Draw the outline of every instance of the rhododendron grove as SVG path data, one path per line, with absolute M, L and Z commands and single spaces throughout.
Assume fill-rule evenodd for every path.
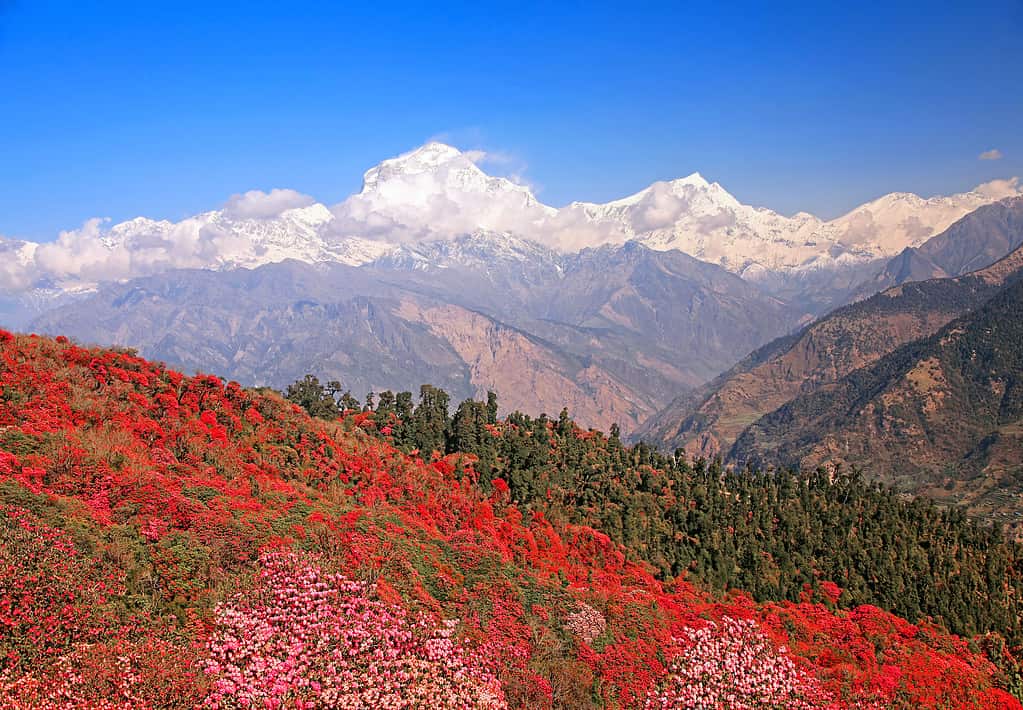
M 318 419 L 274 392 L 248 389 L 209 375 L 186 376 L 127 351 L 86 348 L 67 341 L 0 333 L 0 707 L 19 709 L 322 708 L 1023 708 L 1015 697 L 1020 679 L 1013 637 L 992 627 L 966 636 L 951 634 L 945 621 L 920 615 L 905 619 L 873 604 L 851 604 L 842 580 L 805 565 L 798 573 L 812 579 L 800 600 L 721 590 L 661 560 L 656 516 L 692 517 L 720 505 L 725 496 L 708 488 L 682 502 L 646 463 L 599 480 L 608 490 L 654 490 L 658 504 L 626 510 L 592 494 L 598 470 L 588 465 L 613 447 L 621 461 L 642 454 L 596 432 L 582 432 L 568 420 L 495 419 L 496 407 L 464 405 L 457 434 L 475 453 L 431 447 L 445 436 L 425 409 L 413 423 L 404 409 L 348 411 Z M 575 461 L 555 487 L 538 485 L 549 451 Z M 625 520 L 618 528 L 564 515 L 573 490 L 575 508 L 586 513 L 607 502 L 606 520 Z M 729 532 L 677 539 L 687 549 L 726 549 Z M 1011 561 L 1003 555 L 989 564 L 992 575 Z M 496 439 L 510 444 L 501 450 L 483 445 Z

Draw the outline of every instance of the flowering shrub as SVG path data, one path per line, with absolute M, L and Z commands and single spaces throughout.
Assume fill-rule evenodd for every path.
M 112 621 L 104 617 L 103 608 L 109 597 L 123 591 L 122 576 L 115 570 L 106 569 L 95 560 L 80 557 L 68 533 L 47 525 L 22 508 L 0 505 L 0 679 L 21 669 L 37 667 L 40 662 L 69 648 L 72 644 L 96 640 L 113 627 Z
M 645 708 L 685 708 L 695 710 L 809 710 L 833 706 L 834 701 L 813 677 L 798 669 L 783 648 L 775 650 L 753 621 L 738 620 L 725 616 L 720 626 L 712 622 L 704 628 L 687 630 L 683 652 L 673 661 L 664 680 L 647 696 Z
M 80 644 L 34 674 L 24 676 L 6 687 L 0 686 L 0 693 L 11 710 L 134 710 L 154 708 L 195 707 L 201 700 L 205 681 L 196 668 L 196 648 L 153 637 L 140 640 L 117 639 L 97 644 Z
M 294 552 L 269 552 L 260 557 L 260 580 L 254 592 L 234 598 L 216 610 L 216 626 L 206 667 L 214 686 L 204 705 L 211 708 L 279 707 L 357 709 L 437 708 L 495 710 L 507 707 L 500 684 L 489 670 L 451 640 L 453 621 L 438 629 L 424 616 L 412 616 L 403 609 L 372 599 L 370 586 L 326 573 Z
M 586 643 L 591 643 L 606 630 L 606 620 L 600 612 L 585 603 L 579 603 L 577 611 L 568 614 L 566 618 L 566 628 Z

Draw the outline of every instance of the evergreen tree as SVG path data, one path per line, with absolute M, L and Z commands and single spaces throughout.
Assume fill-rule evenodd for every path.
M 423 384 L 420 390 L 420 401 L 413 414 L 411 422 L 412 432 L 412 439 L 417 447 L 426 455 L 433 451 L 445 452 L 446 438 L 449 423 L 448 414 L 449 397 L 447 393 L 440 389 L 428 384 Z
M 337 417 L 340 412 L 337 397 L 340 393 L 341 385 L 339 381 L 329 381 L 325 387 L 314 375 L 307 374 L 304 378 L 288 386 L 284 393 L 285 398 L 303 408 L 312 416 L 328 419 Z

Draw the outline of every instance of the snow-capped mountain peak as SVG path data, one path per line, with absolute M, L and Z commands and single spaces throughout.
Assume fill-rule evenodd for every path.
M 383 185 L 398 178 L 409 177 L 432 172 L 456 162 L 459 169 L 481 171 L 456 148 L 437 142 L 432 142 L 416 149 L 384 161 L 364 172 L 362 194 L 377 190 Z
M 685 177 L 675 179 L 671 181 L 673 184 L 688 185 L 692 185 L 698 188 L 706 188 L 711 185 L 700 172 L 694 172 Z
M 392 242 L 406 243 L 448 238 L 481 230 L 522 234 L 535 230 L 541 221 L 555 215 L 557 211 L 539 202 L 527 186 L 518 184 L 506 178 L 487 175 L 474 161 L 475 157 L 442 143 L 429 143 L 422 147 L 381 163 L 365 172 L 362 190 L 335 207 L 336 231 L 346 236 L 366 236 Z
M 327 206 L 320 203 L 315 203 L 305 207 L 296 207 L 285 211 L 280 215 L 283 218 L 301 222 L 312 225 L 322 225 L 332 220 L 333 216 L 330 210 Z
M 866 203 L 825 224 L 822 231 L 830 238 L 847 245 L 870 249 L 887 257 L 894 256 L 907 247 L 915 247 L 944 230 L 954 222 L 983 205 L 994 201 L 991 195 L 985 195 L 976 189 L 964 193 L 926 198 L 907 192 L 893 192 Z
M 113 225 L 96 218 L 50 242 L 4 244 L 5 263 L 0 264 L 0 289 L 15 291 L 41 283 L 75 291 L 105 280 L 117 280 L 178 268 L 231 269 L 293 259 L 312 263 L 332 260 L 356 266 L 377 260 L 401 246 L 406 261 L 440 260 L 446 263 L 483 264 L 487 259 L 528 261 L 605 244 L 618 245 L 634 240 L 656 250 L 678 250 L 751 279 L 776 278 L 793 271 L 824 269 L 889 257 L 936 234 L 979 206 L 1020 192 L 1018 179 L 996 180 L 956 196 L 925 198 L 909 193 L 890 193 L 827 223 L 804 211 L 788 217 L 764 207 L 751 207 L 698 172 L 674 180 L 658 181 L 627 197 L 605 203 L 575 202 L 559 209 L 540 203 L 527 185 L 487 173 L 478 165 L 485 153 L 464 151 L 440 142 L 431 142 L 366 170 L 362 190 L 331 208 L 291 189 L 254 190 L 231 197 L 221 208 L 176 222 L 139 217 Z
M 501 193 L 512 193 L 524 198 L 525 204 L 538 204 L 528 187 L 502 177 L 490 176 L 478 167 L 470 155 L 444 143 L 431 142 L 414 150 L 384 161 L 364 173 L 362 192 L 357 196 L 367 199 L 377 198 L 382 202 L 392 201 L 421 202 L 427 197 L 448 191 L 493 195 Z
M 417 148 L 390 159 L 386 159 L 366 172 L 365 176 L 367 182 L 373 182 L 376 175 L 397 172 L 408 174 L 427 171 L 437 167 L 464 157 L 464 153 L 455 147 L 436 141 L 431 141 Z

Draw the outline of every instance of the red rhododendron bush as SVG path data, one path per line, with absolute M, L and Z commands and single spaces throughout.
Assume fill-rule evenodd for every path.
M 667 708 L 1022 707 L 1002 688 L 1007 680 L 983 652 L 985 639 L 962 640 L 924 622 L 911 623 L 873 607 L 837 609 L 834 598 L 759 604 L 739 592 L 717 599 L 682 581 L 664 584 L 596 529 L 558 525 L 512 504 L 501 484 L 478 485 L 471 463 L 457 457 L 408 456 L 364 430 L 365 416 L 323 423 L 272 393 L 254 391 L 208 376 L 186 377 L 124 351 L 86 349 L 61 339 L 0 335 L 0 706 L 16 708 Z

